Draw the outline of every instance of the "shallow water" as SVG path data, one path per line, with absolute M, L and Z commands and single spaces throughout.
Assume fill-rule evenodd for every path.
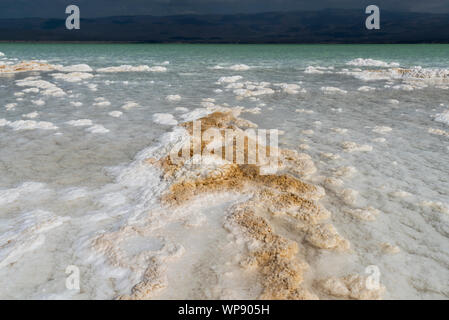
M 364 272 L 367 265 L 379 266 L 387 299 L 433 299 L 449 297 L 449 121 L 449 45 L 212 45 L 0 44 L 0 64 L 13 65 L 23 60 L 40 60 L 54 66 L 88 65 L 91 70 L 77 66 L 73 70 L 31 71 L 0 74 L 0 298 L 112 298 L 125 293 L 137 282 L 151 255 L 162 257 L 167 269 L 168 286 L 152 298 L 257 298 L 260 290 L 255 275 L 239 268 L 239 259 L 244 253 L 244 244 L 231 237 L 222 225 L 227 206 L 241 198 L 238 194 L 209 195 L 185 208 L 159 213 L 159 195 L 167 186 L 156 169 L 142 165 L 141 160 L 165 152 L 177 131 L 173 126 L 187 119 L 192 110 L 204 116 L 204 108 L 216 105 L 247 108 L 242 116 L 263 128 L 283 130 L 279 145 L 310 154 L 319 171 L 306 180 L 325 187 L 327 196 L 321 201 L 332 214 L 332 222 L 342 236 L 350 241 L 353 250 L 347 254 L 304 247 L 309 266 L 308 280 Z M 149 224 L 151 232 L 138 239 L 121 240 L 122 250 L 135 269 L 110 264 L 104 254 L 92 247 L 92 239 L 130 225 Z M 77 265 L 81 271 L 81 291 L 66 290 L 67 265 Z M 353 210 L 369 207 L 379 210 L 376 220 L 368 221 L 355 217 Z M 352 166 L 355 172 L 351 177 L 337 177 L 335 169 Z M 411 76 L 395 71 L 398 67 L 407 69 L 422 66 Z M 397 247 L 398 252 L 386 254 L 382 242 Z M 124 65 L 147 66 L 131 69 L 100 70 Z M 333 184 L 324 177 L 333 177 L 342 180 Z M 83 75 L 69 73 L 78 69 Z

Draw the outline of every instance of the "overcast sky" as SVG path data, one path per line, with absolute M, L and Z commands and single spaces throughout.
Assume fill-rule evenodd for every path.
M 79 5 L 82 17 L 92 17 L 126 15 L 170 15 L 190 13 L 200 14 L 215 13 L 249 13 L 273 11 L 287 11 L 318 10 L 326 8 L 350 8 L 363 10 L 368 4 L 376 4 L 383 10 L 444 13 L 449 13 L 449 0 L 372 0 L 368 1 L 362 0 L 0 0 L 0 18 L 44 17 L 65 18 L 65 6 L 72 4 Z

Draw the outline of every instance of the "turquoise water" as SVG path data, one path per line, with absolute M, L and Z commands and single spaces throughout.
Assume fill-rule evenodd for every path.
M 449 45 L 172 45 L 124 44 L 48 44 L 0 43 L 0 65 L 11 66 L 22 61 L 41 60 L 53 66 L 51 71 L 0 72 L 0 268 L 0 298 L 111 298 L 127 292 L 138 281 L 146 262 L 138 253 L 154 251 L 161 246 L 171 244 L 185 247 L 185 254 L 167 263 L 168 287 L 153 298 L 217 298 L 232 297 L 253 299 L 257 297 L 257 280 L 236 286 L 237 281 L 224 280 L 227 271 L 216 265 L 230 263 L 226 257 L 243 254 L 237 245 L 215 258 L 217 248 L 225 247 L 227 233 L 221 226 L 228 198 L 211 198 L 174 218 L 168 214 L 148 219 L 146 213 L 159 206 L 158 193 L 165 188 L 158 173 L 140 166 L 139 159 L 170 143 L 169 133 L 193 111 L 204 116 L 206 108 L 239 106 L 248 111 L 241 116 L 265 128 L 282 129 L 281 146 L 310 154 L 318 170 L 308 181 L 324 187 L 327 195 L 322 202 L 333 213 L 332 222 L 343 236 L 351 242 L 352 252 L 343 254 L 310 248 L 306 243 L 300 243 L 310 267 L 309 282 L 328 276 L 362 273 L 368 265 L 377 265 L 381 272 L 381 281 L 387 288 L 386 299 L 431 299 L 448 297 L 449 263 Z M 91 245 L 96 237 L 136 223 L 157 223 L 161 225 L 148 235 L 127 245 L 126 252 L 138 266 L 135 270 L 112 264 Z M 67 290 L 65 269 L 69 264 L 81 268 L 81 292 Z M 204 211 L 206 222 L 195 230 L 196 237 L 176 223 Z M 374 221 L 362 221 L 348 211 L 371 207 L 380 212 Z M 335 170 L 343 167 L 356 169 L 352 177 L 337 177 Z M 109 72 L 100 69 L 124 65 L 148 67 L 127 71 L 123 68 Z M 384 242 L 398 248 L 397 254 L 386 254 L 382 249 Z M 189 282 L 178 275 L 185 268 L 191 276 Z M 50 84 L 64 93 L 46 92 Z M 233 273 L 242 275 L 233 261 L 230 267 Z M 329 183 L 328 177 L 340 179 L 342 184 Z M 75 66 L 70 72 L 60 66 Z M 330 298 L 313 288 L 321 298 Z
M 348 60 L 363 57 L 381 60 L 392 60 L 407 66 L 414 65 L 420 65 L 424 67 L 446 67 L 449 61 L 448 44 L 380 45 L 225 45 L 154 44 L 56 44 L 0 43 L 2 52 L 8 56 L 24 60 L 39 59 L 58 61 L 69 59 L 75 64 L 90 61 L 93 67 L 105 66 L 110 62 L 118 63 L 126 61 L 145 62 L 151 63 L 168 60 L 183 66 L 191 64 L 192 60 L 197 64 L 206 64 L 218 62 L 267 63 L 271 66 L 294 64 L 293 66 L 308 66 L 310 62 L 314 61 L 325 66 L 343 64 Z

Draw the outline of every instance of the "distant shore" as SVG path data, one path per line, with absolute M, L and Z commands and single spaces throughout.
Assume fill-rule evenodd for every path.
M 0 19 L 0 41 L 23 42 L 28 41 L 57 43 L 61 42 L 76 43 L 82 42 L 93 43 L 191 43 L 232 44 L 404 44 L 431 43 L 449 43 L 449 14 L 439 14 L 381 11 L 380 30 L 368 30 L 365 25 L 366 14 L 359 10 L 347 10 L 330 9 L 321 11 L 287 12 L 271 12 L 252 14 L 211 15 L 141 16 L 128 16 L 89 18 L 85 19 L 81 16 L 80 30 L 66 30 L 64 14 L 59 18 L 42 18 Z

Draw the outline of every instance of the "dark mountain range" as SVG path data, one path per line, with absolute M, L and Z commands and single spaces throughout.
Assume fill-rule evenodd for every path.
M 0 19 L 0 40 L 5 41 L 88 41 L 149 42 L 172 43 L 178 42 L 195 43 L 449 43 L 449 14 L 381 12 L 381 30 L 366 30 L 365 25 L 366 14 L 359 10 L 330 10 L 282 13 L 277 12 L 252 14 L 214 15 L 140 16 L 129 16 L 85 19 L 81 19 L 81 30 L 66 30 L 64 19 L 46 19 L 40 18 Z

